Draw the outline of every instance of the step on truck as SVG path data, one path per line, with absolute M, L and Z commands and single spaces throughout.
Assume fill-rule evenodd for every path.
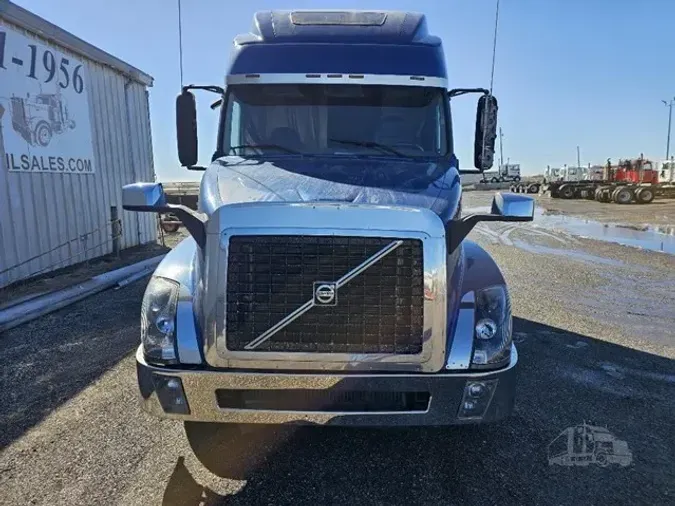
M 490 168 L 493 163 L 498 103 L 488 90 L 479 88 L 449 89 L 441 40 L 428 33 L 424 15 L 400 12 L 359 12 L 268 11 L 255 14 L 252 32 L 236 37 L 224 86 L 185 86 L 176 101 L 178 149 L 182 167 L 203 171 L 197 211 L 167 201 L 161 183 L 135 183 L 122 189 L 125 210 L 175 214 L 191 235 L 165 256 L 147 285 L 141 308 L 141 344 L 136 353 L 138 385 L 144 410 L 160 417 L 183 420 L 189 443 L 199 459 L 216 474 L 238 475 L 249 469 L 257 447 L 270 442 L 261 429 L 283 431 L 282 425 L 386 426 L 472 424 L 497 421 L 512 413 L 517 355 L 512 339 L 511 297 L 502 273 L 488 253 L 465 237 L 480 221 L 531 221 L 535 205 L 529 196 L 496 193 L 490 214 L 462 214 L 459 164 L 454 149 L 450 110 L 456 96 L 478 93 L 474 150 L 475 174 Z M 220 111 L 218 134 L 209 168 L 197 166 L 196 99 L 191 90 L 205 90 L 220 95 L 214 107 Z

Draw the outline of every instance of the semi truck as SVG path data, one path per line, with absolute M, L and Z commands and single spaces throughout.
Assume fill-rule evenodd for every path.
M 519 182 L 521 178 L 520 164 L 502 164 L 496 172 L 486 172 L 484 175 L 484 182 L 488 181 L 493 183 L 502 182 Z
M 622 204 L 636 203 L 641 204 L 649 204 L 656 198 L 675 198 L 675 182 L 672 177 L 671 162 L 662 162 L 660 168 L 655 166 L 653 162 L 641 156 L 638 158 L 621 160 L 614 166 L 609 158 L 600 177 L 598 174 L 599 170 L 595 170 L 592 177 L 572 178 L 566 172 L 561 172 L 559 179 L 554 181 L 549 181 L 541 187 L 542 192 L 549 195 L 553 198 L 572 199 L 588 199 L 606 203 L 612 202 Z
M 262 431 L 297 425 L 385 426 L 473 424 L 499 421 L 512 413 L 518 353 L 512 339 L 511 296 L 501 271 L 489 254 L 466 236 L 478 222 L 533 220 L 534 199 L 518 194 L 495 194 L 490 213 L 463 215 L 460 166 L 455 150 L 449 109 L 458 96 L 477 93 L 473 173 L 488 170 L 493 164 L 497 119 L 497 99 L 484 88 L 449 88 L 442 40 L 430 34 L 423 14 L 388 11 L 298 11 L 256 12 L 251 33 L 236 36 L 224 86 L 186 85 L 176 99 L 177 146 L 182 167 L 203 171 L 197 210 L 168 202 L 160 182 L 139 182 L 123 187 L 124 210 L 175 214 L 191 235 L 166 255 L 148 282 L 141 308 L 140 345 L 136 354 L 138 388 L 143 409 L 157 417 L 182 420 L 189 444 L 202 464 L 221 476 L 245 476 L 254 464 L 257 445 L 269 443 Z M 220 114 L 218 132 L 209 167 L 199 166 L 195 89 L 218 94 Z

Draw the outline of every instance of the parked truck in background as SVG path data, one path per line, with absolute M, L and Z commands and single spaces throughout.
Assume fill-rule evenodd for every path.
M 143 212 L 173 212 L 191 234 L 165 257 L 148 283 L 141 309 L 141 343 L 136 355 L 138 383 L 144 409 L 158 417 L 182 420 L 193 451 L 206 466 L 219 475 L 245 475 L 265 425 L 316 424 L 374 426 L 474 424 L 499 420 L 509 415 L 513 408 L 517 352 L 512 340 L 511 298 L 504 278 L 490 254 L 465 237 L 480 221 L 532 221 L 534 209 L 532 198 L 513 194 L 496 194 L 489 214 L 462 215 L 460 174 L 449 111 L 456 96 L 479 93 L 474 149 L 475 173 L 489 169 L 493 163 L 498 103 L 486 88 L 449 89 L 441 40 L 428 33 L 425 17 L 416 13 L 349 11 L 269 11 L 255 14 L 253 32 L 236 37 L 225 86 L 185 86 L 177 99 L 178 152 L 182 166 L 195 170 L 203 169 L 198 211 L 168 203 L 160 183 L 139 183 L 123 187 L 123 208 Z M 217 93 L 221 99 L 219 130 L 210 166 L 198 168 L 195 88 Z
M 634 159 L 622 159 L 616 164 L 612 164 L 609 158 L 603 169 L 602 177 L 598 180 L 595 173 L 592 177 L 578 177 L 576 170 L 572 176 L 568 168 L 561 171 L 558 180 L 548 181 L 542 188 L 542 193 L 549 194 L 552 198 L 575 199 L 586 199 L 623 204 L 637 203 L 642 204 L 649 204 L 656 198 L 675 198 L 675 184 L 668 176 L 670 163 L 661 163 L 661 170 L 651 161 L 641 156 Z
M 519 182 L 521 178 L 520 164 L 502 164 L 496 172 L 486 172 L 483 179 L 493 183 L 502 182 Z

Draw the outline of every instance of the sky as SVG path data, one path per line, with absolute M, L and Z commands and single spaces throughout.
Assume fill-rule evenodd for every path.
M 661 102 L 675 97 L 675 0 L 501 0 L 493 92 L 499 101 L 499 124 L 503 131 L 504 160 L 520 164 L 523 173 L 542 173 L 546 166 L 575 165 L 579 145 L 582 165 L 638 156 L 665 159 L 668 118 L 668 108 Z M 182 0 L 184 75 L 185 83 L 222 85 L 234 35 L 250 31 L 254 11 L 272 9 L 343 9 L 350 8 L 418 11 L 426 14 L 430 31 L 443 39 L 451 87 L 489 87 L 496 0 L 388 0 L 384 1 L 316 0 L 272 1 Z M 180 91 L 177 0 L 12 0 L 23 7 L 153 76 L 156 81 L 150 91 L 150 101 L 155 168 L 160 181 L 199 179 L 201 174 L 181 169 L 177 156 L 175 134 L 175 97 Z M 456 151 L 462 166 L 471 166 L 475 117 L 475 95 L 452 100 Z M 200 164 L 208 164 L 216 142 L 217 114 L 208 107 L 214 96 L 197 91 Z

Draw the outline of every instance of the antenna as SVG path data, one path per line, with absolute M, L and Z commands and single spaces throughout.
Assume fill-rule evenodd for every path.
M 499 4 L 499 0 L 497 0 L 496 7 L 495 27 L 494 31 L 493 46 L 493 50 L 491 70 L 491 74 L 489 94 L 491 97 L 493 94 L 493 86 L 495 66 L 496 54 L 497 32 L 498 26 Z M 486 109 L 481 120 L 484 126 L 487 122 L 487 108 Z M 481 148 L 481 156 L 483 156 L 485 152 L 485 137 L 483 137 L 483 142 Z M 501 138 L 500 140 L 500 147 L 501 145 Z
M 494 30 L 493 45 L 493 50 L 491 71 L 490 88 L 490 95 L 492 95 L 495 68 L 496 54 L 497 36 L 498 30 L 499 8 L 500 0 L 497 0 L 496 7 L 495 26 Z
M 181 4 L 181 0 L 177 0 L 178 6 L 178 22 L 179 44 L 179 57 L 180 75 L 180 79 L 181 89 L 183 86 L 183 59 L 182 36 L 182 27 Z

